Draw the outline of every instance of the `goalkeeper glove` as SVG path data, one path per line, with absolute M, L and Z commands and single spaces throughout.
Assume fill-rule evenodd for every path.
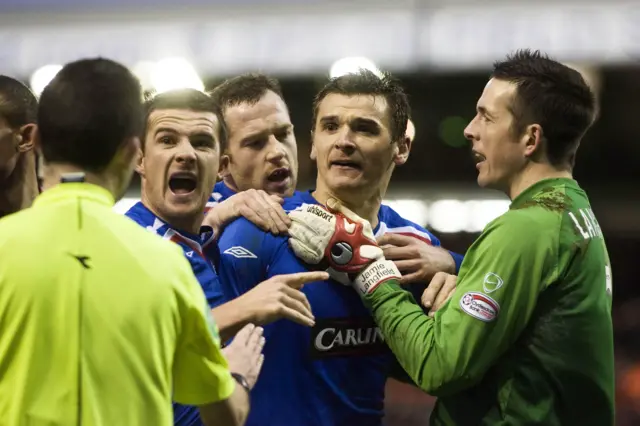
M 289 213 L 292 223 L 289 229 L 289 243 L 295 254 L 307 264 L 320 266 L 328 264 L 331 277 L 344 284 L 351 284 L 363 295 L 371 292 L 380 284 L 391 279 L 398 279 L 402 276 L 394 263 L 385 259 L 382 250 L 376 242 L 370 223 L 354 213 L 334 199 L 327 201 L 328 207 L 306 203 Z M 353 281 L 350 276 L 356 276 Z

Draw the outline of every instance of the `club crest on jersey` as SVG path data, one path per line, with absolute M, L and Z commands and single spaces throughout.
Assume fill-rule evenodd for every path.
M 464 294 L 460 300 L 459 305 L 464 312 L 475 318 L 485 322 L 491 322 L 497 318 L 500 308 L 498 303 L 490 297 L 480 292 L 475 292 L 471 291 Z

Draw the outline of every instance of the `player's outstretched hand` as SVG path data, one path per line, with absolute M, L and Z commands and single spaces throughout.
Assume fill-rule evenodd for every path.
M 378 239 L 378 243 L 382 249 L 386 259 L 393 260 L 399 270 L 403 275 L 401 281 L 402 284 L 407 284 L 419 282 L 425 283 L 430 281 L 437 272 L 444 272 L 451 273 L 455 271 L 455 263 L 450 253 L 441 247 L 435 247 L 414 237 L 399 234 L 387 233 Z
M 329 273 L 320 271 L 279 275 L 275 276 L 261 283 L 248 292 L 241 296 L 243 309 L 249 312 L 255 323 L 263 325 L 285 318 L 306 326 L 313 326 L 315 322 L 311 307 L 304 293 L 300 291 L 304 284 L 316 281 L 323 281 L 329 279 Z
M 458 276 L 442 272 L 438 272 L 434 276 L 430 283 L 423 293 L 421 299 L 422 305 L 426 308 L 430 309 L 428 315 L 432 317 L 434 316 L 436 311 L 440 309 L 452 296 L 456 288 L 457 278 Z
M 263 335 L 263 329 L 252 324 L 247 324 L 239 331 L 231 343 L 226 347 L 221 350 L 227 359 L 230 372 L 241 374 L 247 381 L 251 389 L 257 380 L 264 361 L 264 356 L 262 352 L 265 342 Z
M 203 224 L 211 226 L 217 233 L 227 224 L 237 218 L 242 216 L 264 230 L 276 234 L 282 234 L 287 232 L 288 228 L 291 223 L 290 219 L 282 207 L 283 199 L 276 195 L 270 195 L 266 192 L 262 190 L 249 189 L 249 190 L 237 193 L 227 199 L 214 207 L 207 212 Z

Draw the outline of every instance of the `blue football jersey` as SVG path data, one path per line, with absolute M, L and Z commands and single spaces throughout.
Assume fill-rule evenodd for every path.
M 264 350 L 265 362 L 258 381 L 251 394 L 251 408 L 247 426 L 379 426 L 382 421 L 385 383 L 395 359 L 385 343 L 382 335 L 356 292 L 350 287 L 329 280 L 306 284 L 302 290 L 310 302 L 317 323 L 311 328 L 286 320 L 281 320 L 263 327 L 266 343 Z M 218 240 L 220 252 L 219 264 L 220 282 L 226 297 L 232 299 L 248 291 L 261 282 L 276 275 L 308 271 L 289 247 L 287 238 L 262 231 L 243 217 L 227 226 Z M 439 240 L 427 230 L 401 217 L 389 207 L 382 205 L 378 215 L 379 223 L 374 231 L 377 237 L 389 232 L 395 232 L 416 237 L 435 246 L 441 245 Z M 318 203 L 309 192 L 301 192 L 284 201 L 285 210 L 290 211 L 304 203 Z M 419 297 L 424 288 L 423 284 L 415 293 Z
M 182 231 L 175 230 L 156 216 L 139 201 L 126 212 L 126 216 L 132 219 L 140 225 L 157 234 L 163 238 L 172 241 L 181 246 L 191 266 L 194 273 L 202 288 L 209 303 L 212 308 L 219 305 L 225 301 L 221 289 L 218 276 L 214 266 L 219 253 L 212 230 L 204 227 L 201 235 L 195 235 Z M 198 408 L 174 403 L 173 407 L 174 413 L 174 424 L 181 426 L 202 426 Z M 162 263 L 162 258 L 157 260 Z

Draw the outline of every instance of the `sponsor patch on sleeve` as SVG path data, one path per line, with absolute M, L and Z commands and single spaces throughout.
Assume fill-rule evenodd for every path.
M 485 322 L 490 322 L 497 318 L 500 308 L 498 303 L 490 297 L 480 292 L 475 292 L 471 291 L 464 294 L 460 300 L 459 305 L 464 312 L 475 318 Z

